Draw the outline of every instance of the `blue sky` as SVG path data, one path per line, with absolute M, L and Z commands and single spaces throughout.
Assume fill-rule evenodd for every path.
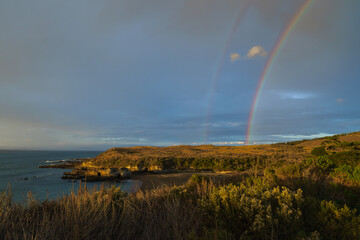
M 23 149 L 92 149 L 101 150 L 116 146 L 146 145 L 161 146 L 180 144 L 222 144 L 237 145 L 244 142 L 251 105 L 260 76 L 270 52 L 282 30 L 302 4 L 304 0 L 251 0 L 232 37 L 228 48 L 223 51 L 238 13 L 246 5 L 244 0 L 121 0 L 79 1 L 18 0 L 0 2 L 0 148 Z M 289 35 L 272 66 L 258 101 L 258 106 L 255 112 L 251 143 L 264 143 L 295 140 L 359 130 L 360 122 L 360 61 L 359 0 L 315 0 Z M 221 63 L 218 79 L 213 78 Z

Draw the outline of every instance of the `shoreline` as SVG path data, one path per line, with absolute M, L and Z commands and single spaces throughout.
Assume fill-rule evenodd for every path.
M 142 191 L 147 190 L 152 190 L 166 186 L 179 186 L 187 183 L 191 177 L 191 176 L 195 174 L 203 176 L 207 176 L 215 182 L 222 182 L 228 178 L 237 174 L 233 171 L 227 171 L 217 172 L 213 170 L 209 169 L 188 169 L 180 170 L 172 169 L 170 170 L 165 170 L 156 172 L 152 171 L 144 172 L 133 172 L 130 176 L 123 179 L 112 179 L 111 181 L 118 183 L 132 181 L 134 185 L 131 187 L 130 192 L 134 193 L 140 190 Z M 37 167 L 42 168 L 55 168 L 67 170 L 70 169 L 75 169 L 79 166 L 85 161 L 90 159 L 73 159 L 68 161 L 47 165 L 41 165 Z M 100 183 L 109 181 L 110 180 L 105 178 L 100 180 L 100 178 L 94 181 L 86 181 L 89 182 L 96 182 Z M 84 180 L 78 180 L 72 179 L 79 182 Z M 65 175 L 66 171 L 64 171 L 63 176 Z M 63 178 L 64 181 L 69 180 Z

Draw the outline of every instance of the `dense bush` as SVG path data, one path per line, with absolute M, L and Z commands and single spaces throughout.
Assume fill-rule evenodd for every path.
M 335 166 L 331 159 L 330 159 L 328 155 L 321 155 L 323 156 L 319 156 L 315 162 L 315 165 L 322 169 L 327 170 L 329 170 Z
M 320 206 L 320 210 L 316 216 L 317 220 L 316 226 L 320 232 L 326 233 L 326 239 L 333 240 L 342 239 L 360 239 L 360 218 L 357 213 L 356 209 L 351 209 L 345 205 L 346 206 L 341 207 L 337 207 L 332 201 L 322 201 Z
M 351 165 L 346 164 L 342 164 L 344 165 L 341 165 L 335 169 L 335 176 L 338 176 L 342 178 L 346 178 L 351 179 L 352 177 L 352 176 L 354 169 Z
M 323 147 L 318 147 L 314 148 L 311 152 L 312 155 L 319 157 L 319 156 L 323 156 L 328 154 L 325 148 L 326 147 L 321 146 Z
M 358 165 L 360 162 L 360 152 L 358 151 L 342 151 L 340 152 L 339 152 L 329 155 L 330 160 L 334 162 L 333 163 L 337 165 L 348 164 L 354 166 Z
M 212 226 L 212 228 L 218 227 L 232 233 L 236 238 L 271 239 L 278 237 L 291 239 L 296 236 L 302 224 L 301 206 L 303 199 L 301 190 L 293 192 L 284 187 L 282 188 L 278 187 L 273 189 L 268 189 L 256 186 L 246 186 L 242 184 L 239 186 L 230 185 L 214 189 L 200 200 L 200 208 L 204 219 L 208 226 Z

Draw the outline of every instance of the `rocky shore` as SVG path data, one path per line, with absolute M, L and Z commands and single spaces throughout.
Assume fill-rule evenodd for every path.
M 49 168 L 68 169 L 72 169 L 72 171 L 68 171 L 63 173 L 62 179 L 83 180 L 88 182 L 107 181 L 119 181 L 127 179 L 131 176 L 131 172 L 126 168 L 120 168 L 122 169 L 115 168 L 111 168 L 89 167 L 84 167 L 84 164 L 90 160 L 88 159 L 77 159 L 73 160 L 69 160 L 64 162 L 54 164 L 46 165 L 42 165 L 38 168 Z

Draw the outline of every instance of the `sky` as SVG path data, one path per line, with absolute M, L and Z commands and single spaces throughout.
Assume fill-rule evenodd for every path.
M 359 131 L 360 121 L 360 30 L 360 0 L 313 0 L 286 38 L 271 65 L 256 102 L 253 119 L 249 124 L 249 118 L 259 79 L 273 48 L 282 32 L 306 0 L 86 0 L 18 0 L 0 2 L 0 149 L 21 149 L 104 150 L 111 147 L 140 145 L 163 146 L 186 144 L 241 145 L 246 141 L 247 128 L 251 123 L 250 144 L 284 142 L 348 132 Z

